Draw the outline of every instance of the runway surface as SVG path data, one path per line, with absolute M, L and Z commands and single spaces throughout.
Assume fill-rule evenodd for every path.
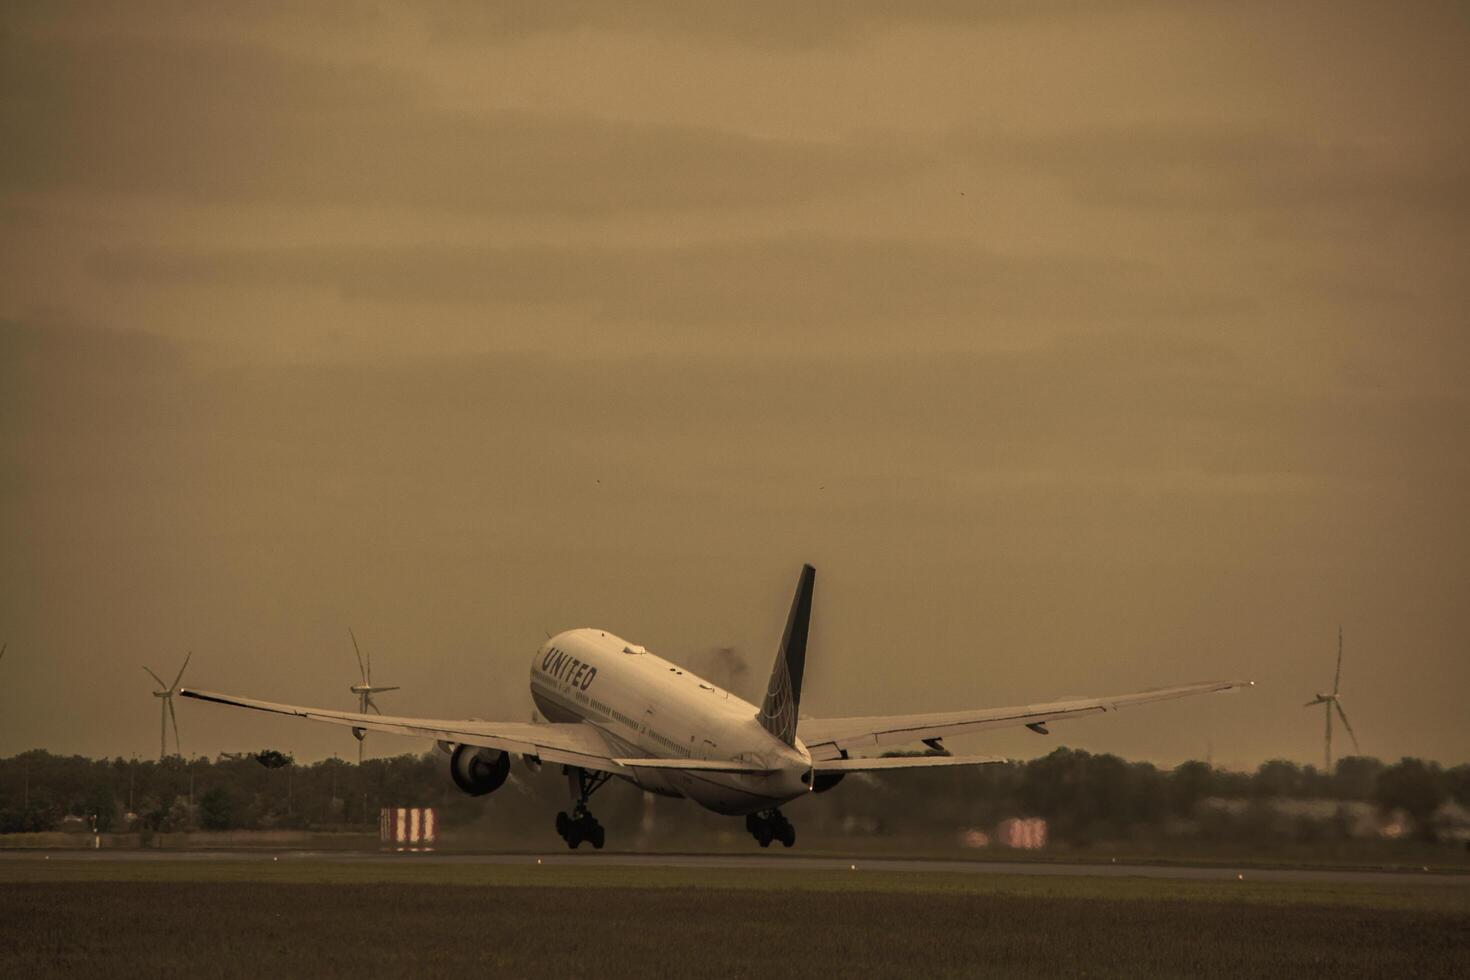
M 782 870 L 791 872 L 832 871 L 969 874 L 974 875 L 1124 877 L 1195 880 L 1235 880 L 1241 878 L 1258 882 L 1321 882 L 1434 885 L 1470 889 L 1470 874 L 1358 870 L 1093 863 L 1008 862 L 848 857 L 808 857 L 778 854 L 730 855 L 600 853 L 593 851 L 574 852 L 474 854 L 312 851 L 79 851 L 75 850 L 39 851 L 0 850 L 0 861 L 82 861 L 90 863 L 183 862 L 304 862 L 338 864 L 411 863 L 423 865 L 541 865 L 558 867 L 683 868 Z

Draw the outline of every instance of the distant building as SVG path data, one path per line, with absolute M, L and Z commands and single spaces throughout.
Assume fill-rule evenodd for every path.
M 970 827 L 961 829 L 959 836 L 960 843 L 964 847 L 972 849 L 986 848 L 990 843 L 990 836 L 979 828 Z
M 437 816 L 434 808 L 424 807 L 383 807 L 380 812 L 380 840 L 385 844 L 394 846 L 400 849 L 432 850 L 437 837 Z
M 1011 818 L 1001 822 L 997 827 L 994 839 L 998 844 L 1015 849 L 1040 849 L 1046 846 L 1048 831 L 1046 819 L 1038 818 Z

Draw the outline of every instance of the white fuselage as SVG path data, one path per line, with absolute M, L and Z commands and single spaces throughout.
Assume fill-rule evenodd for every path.
M 649 792 L 689 798 L 709 809 L 724 814 L 748 814 L 772 808 L 812 790 L 812 758 L 798 738 L 795 747 L 787 746 L 760 726 L 756 707 L 698 676 L 608 632 L 585 628 L 559 633 L 538 650 L 532 663 L 529 686 L 534 703 L 549 722 L 586 722 L 605 736 L 614 755 L 622 758 L 701 759 L 749 763 L 774 772 L 758 775 L 636 767 L 627 778 Z

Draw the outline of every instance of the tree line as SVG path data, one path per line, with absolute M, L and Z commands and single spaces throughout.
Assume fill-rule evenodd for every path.
M 1014 815 L 1046 818 L 1052 839 L 1077 843 L 1123 839 L 1187 824 L 1197 832 L 1222 837 L 1266 833 L 1261 821 L 1280 823 L 1271 801 L 1318 800 L 1370 805 L 1385 815 L 1402 814 L 1414 836 L 1432 840 L 1441 830 L 1436 815 L 1447 802 L 1470 808 L 1470 764 L 1448 768 L 1410 757 L 1391 764 L 1361 756 L 1344 758 L 1330 771 L 1278 759 L 1249 772 L 1230 771 L 1193 760 L 1172 769 L 1061 747 L 1032 761 L 851 776 L 831 791 L 804 800 L 790 814 L 806 826 L 833 833 L 856 827 L 872 832 L 935 833 L 965 826 L 987 827 Z M 76 828 L 153 834 L 200 830 L 268 829 L 373 830 L 383 806 L 438 806 L 443 827 L 515 832 L 542 825 L 567 804 L 565 780 L 555 766 L 534 773 L 518 762 L 507 785 L 488 798 L 471 800 L 452 787 L 442 752 L 371 759 L 358 766 L 335 758 L 302 765 L 279 751 L 164 760 L 92 759 L 35 750 L 0 760 L 0 834 Z M 715 828 L 721 819 L 680 801 L 645 802 L 635 787 L 604 790 L 594 803 L 605 823 L 637 827 L 655 805 L 662 833 Z M 1317 820 L 1311 833 L 1332 833 L 1331 821 Z M 1209 807 L 1210 800 L 1236 801 L 1235 807 Z

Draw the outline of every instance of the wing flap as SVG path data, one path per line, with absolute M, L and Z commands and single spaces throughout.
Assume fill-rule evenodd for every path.
M 959 735 L 995 728 L 1030 725 L 1114 711 L 1123 707 L 1203 694 L 1228 692 L 1253 685 L 1251 681 L 1212 681 L 1094 699 L 1074 699 L 1035 705 L 923 714 L 801 720 L 799 735 L 815 758 L 825 760 L 839 756 L 846 750 L 907 744 L 925 739 Z

